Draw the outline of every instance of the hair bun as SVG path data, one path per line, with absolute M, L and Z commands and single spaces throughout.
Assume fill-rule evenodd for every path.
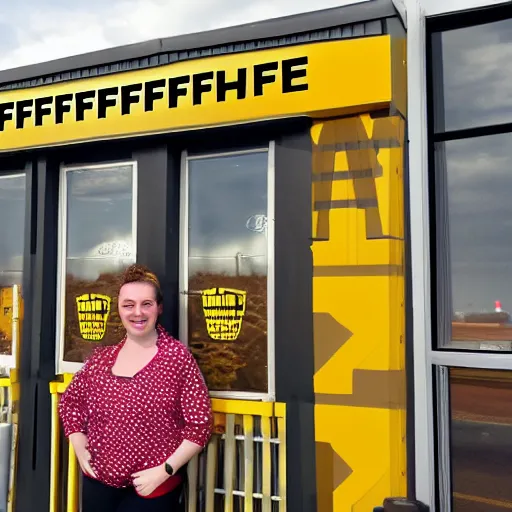
M 135 282 L 150 283 L 155 287 L 158 304 L 162 301 L 162 294 L 159 280 L 155 273 L 151 271 L 148 267 L 139 263 L 135 263 L 126 268 L 121 277 L 120 288 L 126 284 Z

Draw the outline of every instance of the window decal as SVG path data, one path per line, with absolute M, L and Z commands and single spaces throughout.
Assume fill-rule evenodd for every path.
M 229 288 L 211 288 L 202 291 L 202 297 L 203 311 L 205 316 L 208 335 L 214 340 L 219 341 L 233 341 L 237 339 L 241 331 L 242 323 L 246 308 L 246 291 Z
M 76 297 L 77 311 L 78 316 L 80 333 L 83 339 L 89 341 L 101 341 L 105 335 L 107 323 L 111 308 L 111 297 L 102 294 L 86 293 Z

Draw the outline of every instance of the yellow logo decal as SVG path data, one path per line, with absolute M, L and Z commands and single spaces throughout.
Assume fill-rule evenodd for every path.
M 218 341 L 232 341 L 237 339 L 240 333 L 242 325 L 242 320 L 245 313 L 246 305 L 246 292 L 239 290 L 227 288 L 210 288 L 202 291 L 202 297 L 203 309 L 206 321 L 207 331 L 211 338 Z
M 98 341 L 102 340 L 105 334 L 107 321 L 111 307 L 111 297 L 100 294 L 87 293 L 76 297 L 77 310 L 78 314 L 80 333 L 83 339 L 89 341 Z

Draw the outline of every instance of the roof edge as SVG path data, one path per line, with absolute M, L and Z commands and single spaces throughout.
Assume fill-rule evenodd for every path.
M 43 62 L 0 71 L 0 85 L 82 69 L 94 67 L 157 55 L 161 53 L 201 49 L 256 40 L 262 40 L 307 32 L 391 17 L 400 16 L 393 0 L 364 0 L 354 4 L 275 18 L 228 27 L 129 44 Z

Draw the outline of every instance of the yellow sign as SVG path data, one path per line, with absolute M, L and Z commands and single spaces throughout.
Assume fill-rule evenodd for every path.
M 182 130 L 296 116 L 326 117 L 359 109 L 381 108 L 391 103 L 393 94 L 392 74 L 396 65 L 392 60 L 392 41 L 389 35 L 349 40 L 322 42 L 190 60 L 157 67 L 0 93 L 0 151 L 84 141 Z
M 107 320 L 110 313 L 111 305 L 111 297 L 100 294 L 86 294 L 76 297 L 77 310 L 79 323 L 80 333 L 83 339 L 89 341 L 99 341 L 103 339 L 106 331 Z
M 233 341 L 237 339 L 240 333 L 242 325 L 242 320 L 245 313 L 246 305 L 246 292 L 239 290 L 227 288 L 212 288 L 202 291 L 202 297 L 203 309 L 206 321 L 208 335 L 213 339 L 219 341 Z

